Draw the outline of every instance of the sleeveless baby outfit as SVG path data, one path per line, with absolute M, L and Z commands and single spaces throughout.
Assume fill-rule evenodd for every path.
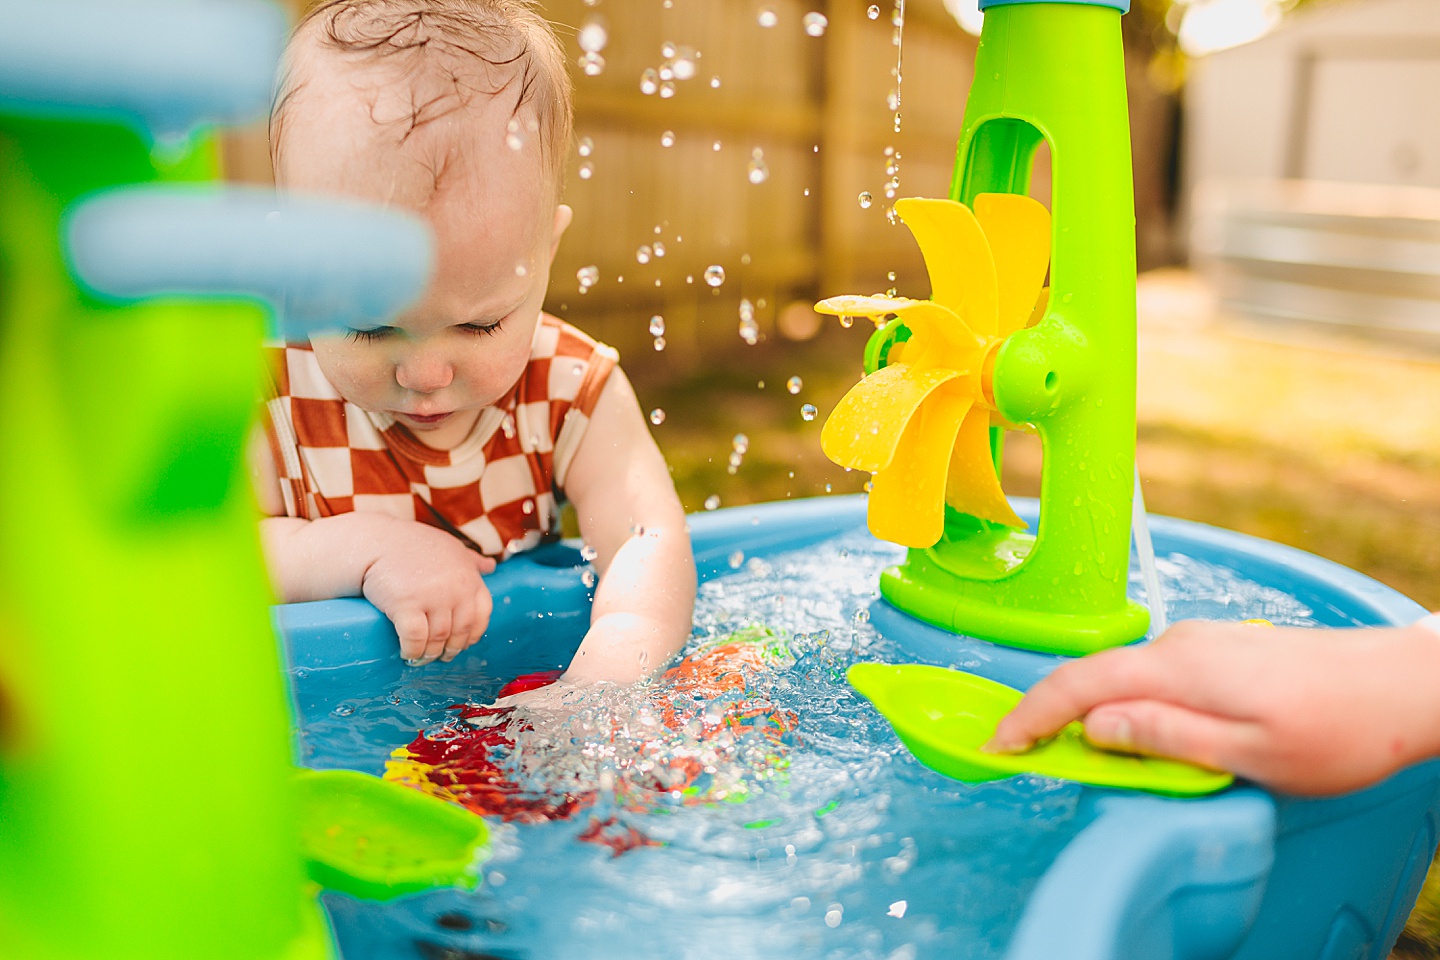
M 368 412 L 344 400 L 324 377 L 308 344 L 291 343 L 265 348 L 272 381 L 265 426 L 278 474 L 286 515 L 311 520 L 353 511 L 381 512 L 446 529 L 483 554 L 501 559 L 559 536 L 559 508 L 568 471 L 618 354 L 553 316 L 541 315 L 525 370 L 510 391 L 493 405 L 482 410 L 469 436 L 451 451 L 426 447 L 405 426 L 387 415 Z

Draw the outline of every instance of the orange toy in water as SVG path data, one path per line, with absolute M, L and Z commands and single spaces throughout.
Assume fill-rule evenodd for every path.
M 765 628 L 750 628 L 687 657 L 664 674 L 650 692 L 654 729 L 637 737 L 634 724 L 613 716 L 612 745 L 627 740 L 634 757 L 614 756 L 614 764 L 625 767 L 616 781 L 616 797 L 626 809 L 642 810 L 677 800 L 687 804 L 743 799 L 747 789 L 741 777 L 717 777 L 691 746 L 716 745 L 722 736 L 760 736 L 766 745 L 765 770 L 749 771 L 758 775 L 783 764 L 797 720 L 795 714 L 750 695 L 752 678 L 790 660 L 784 644 Z M 566 787 L 540 792 L 514 782 L 503 761 L 530 725 L 506 720 L 512 709 L 465 704 L 454 707 L 457 716 L 435 731 L 418 735 L 409 745 L 394 750 L 384 777 L 462 806 L 478 814 L 525 822 L 567 819 L 596 803 L 596 786 L 577 776 Z M 611 847 L 617 853 L 653 842 L 632 828 L 620 826 L 612 819 L 593 821 L 579 838 Z M 547 686 L 560 676 L 556 671 L 517 677 L 500 691 L 501 698 Z

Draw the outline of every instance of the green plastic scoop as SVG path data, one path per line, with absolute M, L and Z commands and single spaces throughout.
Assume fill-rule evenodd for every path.
M 311 879 L 325 887 L 367 899 L 384 900 L 441 886 L 474 887 L 478 881 L 477 865 L 489 835 L 484 821 L 472 813 L 409 788 L 352 770 L 302 771 L 297 776 L 302 846 Z
M 1095 786 L 1138 790 L 1172 796 L 1196 796 L 1215 792 L 1233 783 L 1233 776 L 1176 761 L 1103 751 L 1084 740 L 1080 722 L 1071 723 L 1055 737 L 1021 754 L 988 754 L 978 749 L 992 737 L 1000 720 L 1022 699 L 1022 692 L 983 677 L 934 666 L 861 663 L 849 668 L 846 678 L 889 721 L 901 740 L 919 761 L 939 773 L 966 782 L 982 782 L 1027 773 L 1075 781 Z

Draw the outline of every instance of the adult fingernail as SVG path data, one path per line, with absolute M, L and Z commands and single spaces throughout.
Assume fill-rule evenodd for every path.
M 1092 721 L 1087 721 L 1085 725 L 1087 733 L 1091 739 L 1101 742 L 1107 746 L 1126 748 L 1133 746 L 1134 738 L 1132 722 L 1128 716 L 1120 715 L 1103 715 Z
M 1028 745 L 998 737 L 993 737 L 979 748 L 980 752 L 990 754 L 1006 754 L 1022 752 Z
M 405 660 L 406 665 L 412 667 L 416 667 L 424 665 L 427 661 L 423 658 L 410 658 Z

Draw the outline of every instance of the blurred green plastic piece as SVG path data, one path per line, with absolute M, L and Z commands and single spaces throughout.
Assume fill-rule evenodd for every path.
M 943 538 L 933 547 L 909 550 L 905 563 L 882 574 L 881 593 L 901 610 L 952 632 L 1053 653 L 1078 655 L 1137 640 L 1149 629 L 1148 610 L 1126 598 L 1135 440 L 1136 316 L 1134 205 L 1121 15 L 1113 6 L 1042 2 L 993 6 L 986 15 L 960 138 L 951 199 L 973 206 L 979 193 L 1028 193 L 1036 153 L 1043 142 L 1050 147 L 1052 176 L 1052 244 L 1050 294 L 1043 320 L 1010 336 L 998 350 L 993 379 L 996 405 L 1007 421 L 1032 425 L 1042 439 L 1044 459 L 1038 531 L 1025 533 L 948 510 Z M 867 368 L 882 365 L 887 347 L 900 333 L 887 326 L 866 351 Z M 998 466 L 1002 434 L 991 431 Z
M 1084 740 L 1081 724 L 1073 722 L 1053 738 L 1022 754 L 988 754 L 979 749 L 994 733 L 999 721 L 1022 699 L 1021 691 L 982 677 L 936 666 L 859 663 L 849 668 L 846 679 L 889 721 L 901 740 L 924 765 L 948 777 L 967 782 L 984 782 L 1029 773 L 1101 787 L 1135 790 L 1177 797 L 1200 796 L 1218 791 L 1232 784 L 1234 776 L 1175 761 L 1116 753 L 1096 748 Z
M 463 809 L 407 787 L 349 770 L 303 771 L 297 777 L 302 846 L 311 879 L 327 888 L 371 900 L 384 900 L 441 886 L 458 886 L 472 890 L 478 883 L 477 865 L 489 840 L 485 820 Z

